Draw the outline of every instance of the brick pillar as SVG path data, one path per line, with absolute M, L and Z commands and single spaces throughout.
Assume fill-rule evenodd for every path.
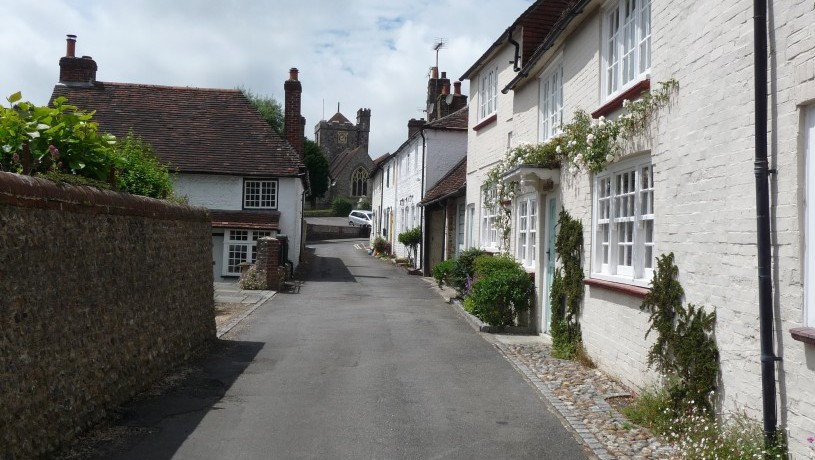
M 299 72 L 297 68 L 290 68 L 290 78 L 284 84 L 285 97 L 284 116 L 284 134 L 286 139 L 292 147 L 302 158 L 304 154 L 304 128 L 305 120 L 301 115 L 301 100 L 302 86 L 298 79 Z
M 263 237 L 258 240 L 258 252 L 256 262 L 256 269 L 265 273 L 266 281 L 266 289 L 279 290 L 281 281 L 279 268 L 280 262 L 280 241 L 272 237 Z

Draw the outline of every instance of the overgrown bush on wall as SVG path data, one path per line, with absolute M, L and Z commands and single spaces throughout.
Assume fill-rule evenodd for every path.
M 507 256 L 494 256 L 483 255 L 475 259 L 475 280 L 469 293 L 463 302 L 466 310 L 486 323 L 493 326 L 511 326 L 516 324 L 520 313 L 528 311 L 531 307 L 534 294 L 534 282 L 520 264 Z
M 0 107 L 0 171 L 42 176 L 53 181 L 115 189 L 129 193 L 157 198 L 167 198 L 171 196 L 172 186 L 167 168 L 159 163 L 148 145 L 130 135 L 121 145 L 112 134 L 100 132 L 97 123 L 93 121 L 93 112 L 85 112 L 69 104 L 66 98 L 60 97 L 54 100 L 51 107 L 35 105 L 22 99 L 22 94 L 18 92 L 6 98 L 10 107 Z
M 557 255 L 561 262 L 561 266 L 557 267 L 554 274 L 550 294 L 550 301 L 552 308 L 551 331 L 553 343 L 552 350 L 553 356 L 563 359 L 572 359 L 582 349 L 582 335 L 579 321 L 580 309 L 583 297 L 583 281 L 584 277 L 581 260 L 583 245 L 583 227 L 580 221 L 573 218 L 563 209 L 559 214 L 558 225 L 559 229 L 555 244 Z

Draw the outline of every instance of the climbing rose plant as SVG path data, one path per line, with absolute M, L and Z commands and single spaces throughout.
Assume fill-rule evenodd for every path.
M 508 151 L 505 157 L 489 170 L 484 185 L 486 191 L 494 189 L 495 193 L 484 193 L 484 207 L 496 209 L 495 225 L 501 238 L 500 247 L 503 251 L 508 250 L 511 221 L 509 209 L 503 205 L 512 200 L 518 191 L 518 183 L 504 180 L 508 172 L 521 165 L 526 165 L 552 169 L 565 166 L 573 176 L 581 171 L 596 173 L 602 171 L 611 163 L 619 160 L 623 154 L 631 150 L 640 136 L 646 133 L 653 118 L 660 109 L 668 105 L 672 96 L 679 90 L 679 83 L 673 79 L 660 83 L 656 90 L 645 93 L 635 101 L 623 100 L 623 106 L 627 111 L 614 120 L 609 120 L 602 116 L 595 120 L 585 111 L 580 110 L 573 113 L 572 121 L 561 126 L 560 133 L 545 142 L 536 144 L 522 143 Z

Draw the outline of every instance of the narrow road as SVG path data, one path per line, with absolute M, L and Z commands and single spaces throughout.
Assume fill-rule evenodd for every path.
M 573 437 L 550 412 L 534 390 L 492 346 L 469 327 L 423 280 L 355 248 L 353 240 L 309 244 L 315 253 L 308 267 L 309 275 L 299 294 L 279 294 L 262 306 L 175 389 L 160 398 L 149 399 L 127 409 L 121 424 L 131 432 L 129 440 L 105 453 L 102 458 L 137 459 L 586 459 L 586 455 Z

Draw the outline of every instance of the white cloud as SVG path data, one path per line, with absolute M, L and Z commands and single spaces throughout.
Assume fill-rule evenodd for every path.
M 283 83 L 291 66 L 298 67 L 303 88 L 303 115 L 307 118 L 306 134 L 313 138 L 313 128 L 323 116 L 323 99 L 326 119 L 333 114 L 339 100 L 342 112 L 353 121 L 359 107 L 372 109 L 371 154 L 374 158 L 399 146 L 405 140 L 407 119 L 423 117 L 428 68 L 435 63 L 434 40 L 443 36 L 448 46 L 439 53 L 440 69 L 455 81 L 529 5 L 531 0 L 507 0 L 500 2 L 477 2 L 473 0 L 386 2 L 375 0 L 272 2 L 225 0 L 131 0 L 127 2 L 51 0 L 17 2 L 0 0 L 0 16 L 5 24 L 0 30 L 0 96 L 5 97 L 21 89 L 25 98 L 41 105 L 47 101 L 59 74 L 58 59 L 65 54 L 65 33 L 78 34 L 77 55 L 92 55 L 99 66 L 98 80 L 152 84 L 228 88 L 243 86 L 283 101 Z

